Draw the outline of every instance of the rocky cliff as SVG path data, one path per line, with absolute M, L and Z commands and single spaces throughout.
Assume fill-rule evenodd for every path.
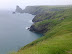
M 62 15 L 60 15 L 56 17 L 57 13 L 59 14 L 58 12 L 61 11 L 60 14 L 61 14 L 62 12 L 63 14 L 63 9 L 58 8 L 60 7 L 56 7 L 42 6 L 28 6 L 23 10 L 25 13 L 29 13 L 35 15 L 36 15 L 33 19 L 32 21 L 34 22 L 33 26 L 32 24 L 29 30 L 34 32 L 43 33 L 47 32 L 49 30 L 54 26 L 58 24 L 60 21 L 58 21 Z

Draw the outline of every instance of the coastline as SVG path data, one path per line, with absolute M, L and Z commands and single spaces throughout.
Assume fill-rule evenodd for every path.
M 37 6 L 39 7 L 36 6 L 35 8 L 38 8 L 37 10 L 35 9 L 34 8 L 34 7 L 35 6 L 31 6 L 30 8 L 29 6 L 29 10 L 33 11 L 28 13 L 36 14 L 35 18 L 34 16 L 34 22 L 33 20 L 34 24 L 32 25 L 33 26 L 29 28 L 32 29 L 33 32 L 39 32 L 44 33 L 44 36 L 36 40 L 21 48 L 17 53 L 23 53 L 27 54 L 31 53 L 35 54 L 34 53 L 36 54 L 37 53 L 43 54 L 41 53 L 45 54 L 43 53 L 50 54 L 48 53 L 52 54 L 56 54 L 57 53 L 62 54 L 62 53 L 66 54 L 68 52 L 66 52 L 68 48 L 68 50 L 72 49 L 70 48 L 72 45 L 70 41 L 72 40 L 72 39 L 69 39 L 72 38 L 71 35 L 72 32 L 71 31 L 72 27 L 71 29 L 71 22 L 72 18 L 69 17 L 72 17 L 71 12 L 72 14 L 71 10 L 71 6 L 70 8 L 68 7 L 64 7 L 63 9 L 60 7 L 59 6 L 56 10 L 55 7 L 51 7 L 49 10 L 49 13 L 48 10 L 45 9 L 50 7 L 46 6 L 45 7 L 43 6 Z M 28 11 L 28 8 L 27 10 L 27 11 L 25 10 L 27 13 Z M 33 8 L 34 10 L 31 10 L 32 8 L 33 7 Z M 68 36 L 69 38 L 67 38 Z M 41 8 L 43 9 L 40 9 Z M 41 12 L 42 11 L 44 12 Z M 37 14 L 38 13 L 40 14 Z M 66 47 L 67 46 L 69 47 Z

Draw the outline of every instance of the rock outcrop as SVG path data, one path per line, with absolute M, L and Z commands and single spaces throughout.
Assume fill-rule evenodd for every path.
M 18 6 L 16 6 L 16 8 L 15 12 L 18 13 L 24 13 L 22 9 Z
M 48 26 L 49 23 L 46 24 L 37 26 L 35 24 L 31 25 L 30 29 L 29 30 L 33 32 L 40 33 L 44 33 L 48 31 L 49 30 L 47 26 Z

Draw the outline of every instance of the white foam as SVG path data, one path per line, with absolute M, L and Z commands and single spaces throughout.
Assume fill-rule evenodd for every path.
M 30 23 L 33 23 L 32 20 L 29 20 Z
M 30 28 L 31 27 L 26 27 L 26 29 Z

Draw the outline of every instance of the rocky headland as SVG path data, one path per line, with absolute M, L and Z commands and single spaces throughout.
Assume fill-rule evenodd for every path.
M 60 21 L 58 21 L 60 19 L 59 17 L 61 17 L 62 15 L 55 17 L 58 14 L 59 11 L 61 11 L 61 14 L 63 12 L 63 9 L 59 9 L 59 7 L 55 7 L 55 8 L 49 7 L 49 6 L 28 6 L 23 10 L 24 13 L 29 13 L 34 15 L 37 15 L 33 18 L 32 22 L 34 22 L 34 24 L 32 25 L 31 26 L 29 30 L 34 32 L 37 32 L 37 33 L 44 33 L 51 29 L 53 26 L 55 26 L 56 24 L 59 23 Z M 54 21 L 57 21 L 55 24 Z M 57 18 L 58 18 L 58 19 Z M 57 20 L 56 19 L 57 19 Z

